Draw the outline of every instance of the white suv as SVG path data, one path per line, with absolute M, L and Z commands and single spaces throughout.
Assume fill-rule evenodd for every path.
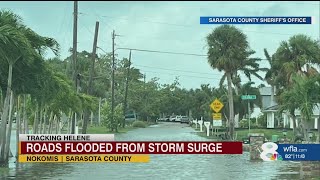
M 176 117 L 174 116 L 170 116 L 169 120 L 170 122 L 174 122 L 176 119 Z
M 176 116 L 175 121 L 177 122 L 181 122 L 182 116 Z

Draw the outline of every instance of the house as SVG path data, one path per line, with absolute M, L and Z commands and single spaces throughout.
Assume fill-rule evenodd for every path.
M 293 128 L 293 121 L 290 117 L 288 113 L 284 113 L 279 117 L 275 116 L 278 110 L 278 105 L 275 100 L 275 99 L 272 100 L 271 96 L 272 92 L 271 87 L 263 87 L 259 89 L 262 99 L 262 107 L 261 112 L 266 114 L 267 116 L 267 128 L 283 127 L 286 128 Z M 307 124 L 308 128 L 313 129 L 317 129 L 318 127 L 318 119 L 320 116 L 320 109 L 318 108 L 314 108 L 312 118 L 312 120 Z M 298 125 L 299 118 L 300 120 L 301 118 L 301 114 L 299 110 L 295 110 L 296 120 L 296 125 Z M 320 108 L 320 103 L 319 106 Z

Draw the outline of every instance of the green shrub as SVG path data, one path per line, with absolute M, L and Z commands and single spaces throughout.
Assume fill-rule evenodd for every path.
M 134 121 L 132 125 L 132 127 L 143 128 L 145 128 L 147 126 L 145 122 L 141 121 Z
M 248 128 L 249 126 L 249 121 L 246 119 L 242 119 L 239 124 L 240 128 Z M 257 128 L 258 126 L 255 121 L 256 121 L 255 118 L 254 119 L 250 119 L 250 127 L 253 128 Z

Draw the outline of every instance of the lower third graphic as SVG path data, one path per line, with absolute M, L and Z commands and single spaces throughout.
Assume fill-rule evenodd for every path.
M 262 151 L 260 155 L 261 159 L 263 159 L 265 161 L 279 161 L 283 160 L 282 156 L 278 154 L 277 149 L 278 149 L 278 145 L 272 142 L 266 142 L 268 143 L 264 143 L 261 147 Z

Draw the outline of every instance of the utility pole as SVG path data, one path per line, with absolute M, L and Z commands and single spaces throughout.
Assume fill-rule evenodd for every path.
M 143 83 L 144 91 L 144 96 L 143 98 L 144 102 L 144 106 L 146 110 L 147 106 L 147 98 L 146 93 L 147 95 L 146 90 L 146 74 L 145 72 L 143 76 L 144 80 L 144 85 Z M 146 116 L 146 119 L 148 123 L 148 116 Z
M 112 37 L 112 99 L 111 110 L 112 118 L 111 122 L 112 126 L 112 132 L 115 129 L 117 132 L 117 125 L 114 121 L 114 88 L 115 84 L 114 80 L 115 64 L 115 52 L 114 48 L 115 44 L 114 39 L 115 41 L 115 30 L 113 30 Z
M 127 70 L 126 84 L 125 95 L 124 103 L 124 107 L 123 114 L 124 112 L 124 117 L 122 125 L 123 129 L 125 126 L 125 117 L 127 109 L 127 102 L 128 88 L 130 73 L 131 57 L 131 51 L 130 49 L 129 58 L 129 62 Z
M 78 1 L 74 1 L 74 18 L 73 35 L 73 62 L 73 78 L 75 85 L 76 90 L 78 94 L 78 88 L 77 71 L 77 33 L 78 17 Z M 76 113 L 74 112 L 72 120 L 72 125 L 71 134 L 75 134 L 76 120 Z
M 249 133 L 250 135 L 251 124 L 250 115 L 251 117 L 250 112 L 250 101 L 248 98 L 248 123 L 249 129 Z
M 95 66 L 96 52 L 97 46 L 97 42 L 99 27 L 99 23 L 97 20 L 95 27 L 95 31 L 93 44 L 92 57 L 91 68 L 89 81 L 88 90 L 88 94 L 91 95 L 93 90 L 92 84 L 93 82 L 94 70 Z
M 250 113 L 250 100 L 248 97 L 248 127 L 249 133 L 250 135 L 251 126 Z M 248 93 L 247 94 L 248 96 Z
M 91 67 L 89 80 L 87 94 L 92 95 L 93 87 L 93 80 L 95 64 L 96 55 L 97 43 L 98 33 L 99 27 L 99 23 L 97 20 L 95 27 L 95 31 L 93 44 L 92 57 Z M 84 120 L 82 130 L 82 134 L 86 134 L 87 127 L 89 116 L 89 111 L 87 110 L 85 110 L 84 116 Z M 91 124 L 93 120 L 91 117 Z

